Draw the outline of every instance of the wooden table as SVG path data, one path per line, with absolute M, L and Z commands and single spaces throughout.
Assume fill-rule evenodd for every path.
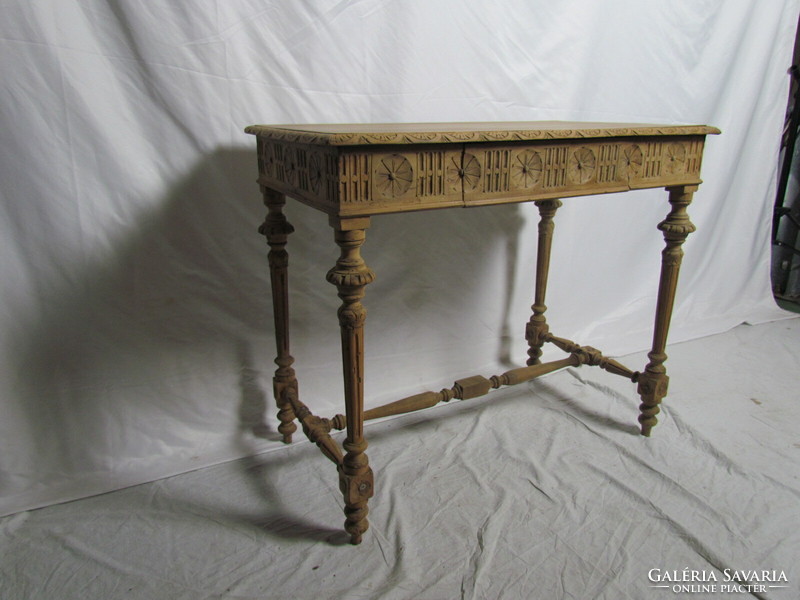
M 568 366 L 593 365 L 637 382 L 641 401 L 639 420 L 642 435 L 649 436 L 668 386 L 665 347 L 685 238 L 696 229 L 685 212 L 700 181 L 700 168 L 706 134 L 720 133 L 713 127 L 561 122 L 250 126 L 245 131 L 257 136 L 259 180 L 268 214 L 259 230 L 268 240 L 277 351 L 274 391 L 283 442 L 290 443 L 298 420 L 306 434 L 337 466 L 345 504 L 345 529 L 357 545 L 368 527 L 366 502 L 373 494 L 373 474 L 367 460 L 363 421 L 423 409 L 447 400 L 476 398 L 504 385 L 515 385 Z M 452 388 L 419 394 L 364 412 L 364 293 L 375 275 L 359 253 L 372 215 L 432 209 L 534 201 L 540 212 L 534 303 L 525 334 L 529 345 L 527 366 L 487 378 L 478 375 L 456 381 Z M 561 198 L 665 186 L 672 210 L 658 226 L 667 244 L 663 252 L 652 349 L 643 372 L 633 371 L 595 349 L 551 334 L 545 318 L 545 300 L 554 218 Z M 342 303 L 338 311 L 342 342 L 345 412 L 328 419 L 314 415 L 300 399 L 289 345 L 286 237 L 294 230 L 282 212 L 286 195 L 328 214 L 341 255 L 326 277 L 336 287 Z M 545 342 L 554 344 L 569 355 L 563 359 L 541 364 L 540 357 Z M 342 450 L 329 433 L 347 428 Z

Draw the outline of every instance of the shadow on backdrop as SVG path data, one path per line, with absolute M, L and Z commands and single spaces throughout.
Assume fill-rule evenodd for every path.
M 130 227 L 131 235 L 108 256 L 89 259 L 61 289 L 51 289 L 46 309 L 30 317 L 24 339 L 11 340 L 21 376 L 20 397 L 29 445 L 20 449 L 22 479 L 12 481 L 12 493 L 25 498 L 25 469 L 35 474 L 33 486 L 54 486 L 45 496 L 56 502 L 102 492 L 269 449 L 264 439 L 281 448 L 272 424 L 275 410 L 271 390 L 274 352 L 266 243 L 256 230 L 265 213 L 257 188 L 255 150 L 220 149 L 205 157 L 152 211 Z M 521 218 L 518 205 L 485 209 L 453 210 L 375 217 L 362 253 L 379 278 L 367 290 L 368 328 L 383 317 L 381 334 L 416 325 L 391 316 L 399 306 L 403 315 L 421 314 L 446 302 L 457 303 L 468 314 L 471 298 L 482 291 L 482 277 L 490 253 L 505 253 L 505 289 L 496 290 L 498 328 L 503 330 L 500 360 L 508 362 L 508 320 Z M 324 281 L 324 275 L 339 254 L 325 215 L 290 200 L 286 212 L 296 231 L 289 239 L 292 338 L 298 365 L 303 359 L 295 346 L 314 348 L 340 361 L 336 290 Z M 269 474 L 251 464 L 244 472 L 261 480 Z M 264 494 L 264 501 L 274 504 L 274 493 Z M 310 289 L 302 285 L 306 280 L 319 282 Z M 326 341 L 317 349 L 320 331 Z M 314 398 L 303 398 L 313 408 Z

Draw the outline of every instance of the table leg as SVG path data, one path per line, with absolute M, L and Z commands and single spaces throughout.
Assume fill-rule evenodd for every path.
M 342 303 L 338 311 L 341 332 L 347 435 L 343 446 L 346 452 L 339 472 L 340 486 L 345 502 L 345 529 L 351 536 L 351 544 L 360 544 L 363 534 L 368 528 L 368 500 L 373 494 L 373 476 L 366 453 L 367 443 L 363 435 L 364 375 L 364 324 L 366 317 L 366 310 L 361 301 L 365 293 L 365 287 L 374 280 L 375 274 L 368 268 L 360 254 L 360 248 L 365 239 L 365 231 L 371 221 L 367 218 L 338 219 L 331 217 L 331 224 L 335 230 L 335 240 L 342 252 L 335 266 L 327 273 L 327 280 L 335 285 Z
M 682 245 L 689 234 L 696 230 L 691 222 L 686 210 L 698 185 L 667 187 L 671 211 L 658 227 L 663 233 L 666 245 L 663 251 L 652 348 L 648 354 L 649 362 L 638 380 L 638 391 L 642 400 L 639 419 L 642 435 L 649 436 L 652 428 L 658 423 L 656 416 L 660 411 L 659 404 L 666 395 L 669 381 L 664 363 L 667 359 L 665 348 L 670 324 L 680 267 L 683 255 Z
M 544 337 L 549 331 L 544 314 L 546 310 L 545 300 L 554 227 L 553 219 L 558 208 L 562 206 L 562 202 L 557 199 L 535 201 L 541 217 L 538 227 L 538 243 L 535 290 L 535 299 L 532 308 L 533 314 L 526 327 L 526 339 L 529 345 L 527 365 L 532 366 L 540 363 L 544 341 Z
M 279 431 L 282 435 L 284 443 L 291 443 L 293 434 L 297 428 L 294 422 L 295 415 L 291 405 L 286 396 L 287 390 L 292 389 L 297 393 L 297 382 L 292 364 L 294 360 L 289 351 L 289 323 L 288 300 L 288 254 L 285 248 L 288 236 L 294 229 L 282 212 L 285 201 L 285 195 L 262 186 L 264 202 L 269 210 L 264 222 L 259 229 L 259 233 L 266 236 L 270 250 L 268 256 L 273 304 L 273 311 L 277 353 L 275 361 L 278 367 L 273 378 L 274 397 L 278 408 Z

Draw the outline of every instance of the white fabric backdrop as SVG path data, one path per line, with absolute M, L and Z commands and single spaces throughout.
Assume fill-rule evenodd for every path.
M 723 331 L 741 322 L 780 318 L 770 297 L 768 275 L 770 209 L 799 1 L 606 1 L 353 1 L 107 2 L 96 0 L 5 1 L 0 8 L 1 120 L 0 343 L 0 515 L 117 488 L 278 447 L 270 388 L 273 351 L 265 245 L 255 231 L 263 215 L 256 184 L 254 142 L 241 129 L 251 123 L 531 120 L 579 120 L 713 124 L 724 132 L 708 141 L 701 188 L 690 211 L 698 230 L 688 241 L 671 338 L 673 342 Z M 525 205 L 375 218 L 363 253 L 379 277 L 367 290 L 367 405 L 451 383 L 453 379 L 525 360 L 523 331 L 531 300 L 537 215 L 534 206 Z M 656 190 L 566 201 L 558 217 L 547 314 L 555 333 L 618 354 L 648 348 L 661 246 L 655 226 L 667 212 L 666 193 Z M 342 411 L 335 291 L 323 279 L 337 254 L 324 216 L 293 202 L 287 212 L 297 231 L 290 239 L 293 346 L 303 399 L 324 417 Z

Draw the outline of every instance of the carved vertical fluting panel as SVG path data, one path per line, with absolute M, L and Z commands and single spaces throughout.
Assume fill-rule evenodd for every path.
M 602 183 L 615 181 L 617 178 L 617 168 L 619 163 L 620 145 L 616 144 L 604 144 L 600 145 L 598 153 L 597 174 L 597 180 Z
M 533 313 L 526 327 L 526 339 L 529 345 L 527 365 L 535 365 L 540 363 L 544 341 L 544 337 L 549 331 L 544 314 L 546 310 L 545 300 L 554 227 L 553 219 L 558 208 L 562 206 L 562 202 L 556 198 L 548 200 L 540 200 L 535 202 L 539 210 L 540 220 L 538 227 L 538 241 L 535 292 L 534 304 L 531 306 Z
M 339 157 L 339 198 L 342 203 L 356 203 L 367 202 L 371 201 L 370 186 L 371 156 L 367 154 L 346 154 Z
M 671 210 L 666 219 L 657 226 L 663 233 L 666 245 L 663 251 L 652 348 L 648 355 L 649 361 L 638 381 L 638 392 L 642 399 L 639 419 L 642 435 L 649 436 L 652 428 L 658 423 L 656 415 L 660 412 L 659 405 L 667 393 L 668 379 L 664 362 L 668 359 L 665 350 L 683 253 L 682 246 L 689 234 L 695 231 L 695 227 L 690 220 L 686 210 L 698 186 L 679 186 L 668 188 Z
M 643 159 L 644 163 L 642 173 L 642 178 L 649 179 L 661 177 L 662 167 L 662 157 L 663 143 L 657 141 L 653 141 L 644 145 Z
M 276 180 L 288 183 L 286 164 L 285 158 L 291 150 L 291 147 L 273 143 L 270 146 L 268 159 L 272 167 L 272 172 Z
M 509 184 L 511 167 L 510 159 L 511 151 L 508 149 L 494 149 L 485 151 L 483 159 L 483 193 L 498 193 L 508 191 L 510 188 Z
M 292 163 L 292 167 L 296 174 L 297 186 L 304 191 L 310 191 L 311 188 L 310 183 L 309 160 L 308 153 L 304 148 L 297 147 L 294 151 L 294 157 Z
M 543 188 L 551 188 L 562 187 L 566 185 L 566 177 L 569 148 L 565 146 L 559 147 L 549 147 L 544 149 L 543 180 Z
M 686 172 L 690 174 L 699 174 L 701 165 L 703 149 L 704 144 L 702 140 L 695 140 L 697 139 L 689 141 L 686 156 Z
M 443 152 L 432 152 L 419 152 L 416 157 L 417 161 L 416 195 L 420 197 L 439 196 L 445 194 L 445 156 Z
M 331 153 L 327 153 L 323 155 L 323 163 L 325 167 L 323 180 L 325 185 L 326 192 L 325 197 L 328 199 L 332 199 L 337 198 L 337 193 L 339 189 L 338 160 L 338 155 Z
M 373 494 L 373 473 L 369 466 L 366 453 L 367 443 L 363 435 L 364 375 L 364 324 L 366 317 L 366 310 L 361 301 L 365 293 L 365 286 L 374 280 L 374 272 L 368 268 L 360 254 L 360 249 L 365 239 L 365 229 L 369 219 L 357 219 L 366 223 L 340 222 L 335 231 L 335 241 L 342 251 L 336 265 L 327 273 L 327 280 L 335 285 L 342 303 L 338 311 L 341 332 L 347 436 L 343 446 L 346 452 L 339 471 L 341 488 L 345 502 L 345 529 L 351 536 L 351 544 L 361 543 L 362 535 L 368 528 L 368 500 Z
M 277 355 L 275 362 L 278 366 L 273 379 L 273 387 L 275 399 L 278 408 L 279 430 L 285 443 L 290 443 L 296 427 L 294 423 L 295 415 L 287 395 L 290 389 L 297 394 L 297 382 L 292 365 L 295 359 L 290 355 L 289 334 L 288 278 L 288 254 L 286 248 L 288 235 L 295 230 L 288 221 L 282 211 L 285 201 L 285 196 L 267 188 L 262 188 L 264 202 L 268 209 L 268 213 L 258 232 L 266 236 L 270 249 L 268 256 L 273 304 L 273 310 Z

